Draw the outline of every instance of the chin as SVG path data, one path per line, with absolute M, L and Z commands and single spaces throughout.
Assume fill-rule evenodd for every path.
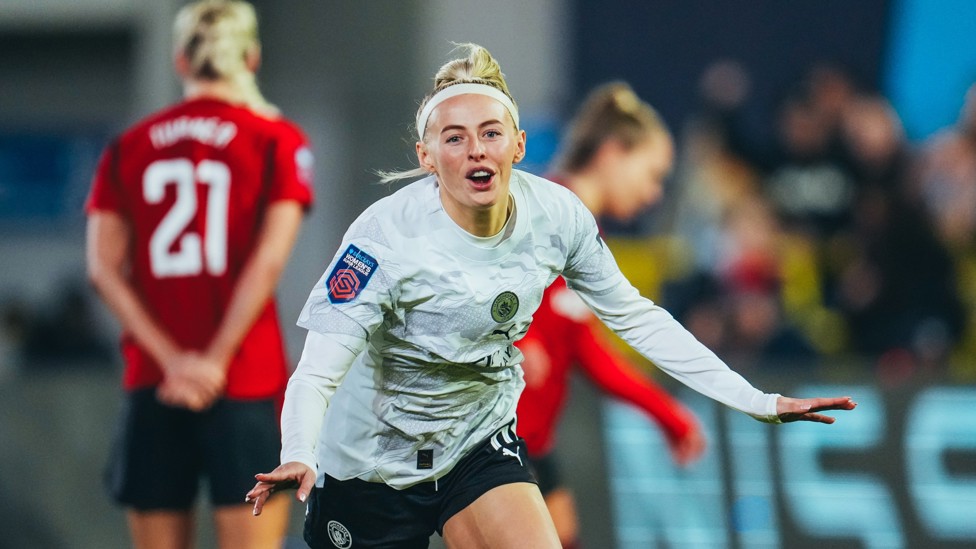
M 498 202 L 497 200 L 493 200 L 489 202 L 478 200 L 474 200 L 473 203 L 473 208 L 481 210 L 488 210 L 496 206 Z

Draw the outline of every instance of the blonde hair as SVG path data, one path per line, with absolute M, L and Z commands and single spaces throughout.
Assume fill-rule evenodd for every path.
M 278 112 L 276 107 L 267 102 L 259 90 L 254 72 L 248 66 L 247 57 L 259 52 L 258 23 L 256 13 L 252 5 L 242 0 L 204 0 L 184 6 L 178 13 L 174 23 L 174 43 L 177 53 L 185 58 L 189 67 L 189 78 L 206 81 L 225 81 L 230 83 L 234 94 L 230 99 L 243 104 L 254 110 L 273 114 Z
M 490 86 L 500 91 L 511 100 L 513 105 L 517 108 L 517 104 L 511 94 L 504 76 L 499 64 L 486 48 L 472 43 L 457 44 L 455 50 L 460 49 L 467 50 L 467 55 L 450 61 L 441 66 L 434 77 L 434 86 L 432 91 L 426 95 L 419 105 L 415 118 L 415 126 L 420 127 L 420 116 L 428 102 L 439 92 L 453 85 L 465 83 L 472 83 Z M 402 179 L 422 177 L 429 175 L 427 171 L 419 167 L 410 170 L 400 171 L 380 171 L 381 182 L 386 183 Z
M 640 99 L 628 84 L 621 82 L 611 82 L 594 90 L 580 108 L 569 127 L 555 165 L 556 172 L 567 174 L 576 173 L 587 166 L 604 143 L 615 140 L 628 150 L 652 137 L 663 135 L 670 138 L 669 130 L 655 109 Z

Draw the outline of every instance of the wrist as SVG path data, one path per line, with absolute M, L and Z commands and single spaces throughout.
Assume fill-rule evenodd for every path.
M 280 462 L 284 464 L 292 462 L 304 465 L 310 469 L 313 475 L 317 476 L 317 460 L 314 453 L 310 451 L 291 451 L 283 450 L 280 455 Z
M 176 346 L 168 342 L 160 342 L 151 349 L 147 349 L 148 352 L 156 362 L 165 375 L 172 375 L 178 367 L 181 350 Z
M 226 372 L 233 357 L 234 353 L 233 351 L 219 346 L 210 346 L 203 354 L 204 358 L 209 361 L 218 364 L 222 370 Z

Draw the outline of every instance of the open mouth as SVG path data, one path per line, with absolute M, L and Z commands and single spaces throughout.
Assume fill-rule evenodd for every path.
M 466 178 L 478 185 L 486 185 L 490 183 L 495 174 L 496 173 L 490 170 L 482 168 L 478 168 L 467 173 Z

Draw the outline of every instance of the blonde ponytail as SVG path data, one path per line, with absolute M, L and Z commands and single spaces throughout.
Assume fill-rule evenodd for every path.
M 277 114 L 277 108 L 267 102 L 259 90 L 254 72 L 248 66 L 248 57 L 259 53 L 260 48 L 257 30 L 257 17 L 252 4 L 239 0 L 204 0 L 184 6 L 177 15 L 174 25 L 174 42 L 177 52 L 187 60 L 190 78 L 205 81 L 225 81 L 231 85 L 232 101 L 246 105 L 253 110 L 268 114 Z

